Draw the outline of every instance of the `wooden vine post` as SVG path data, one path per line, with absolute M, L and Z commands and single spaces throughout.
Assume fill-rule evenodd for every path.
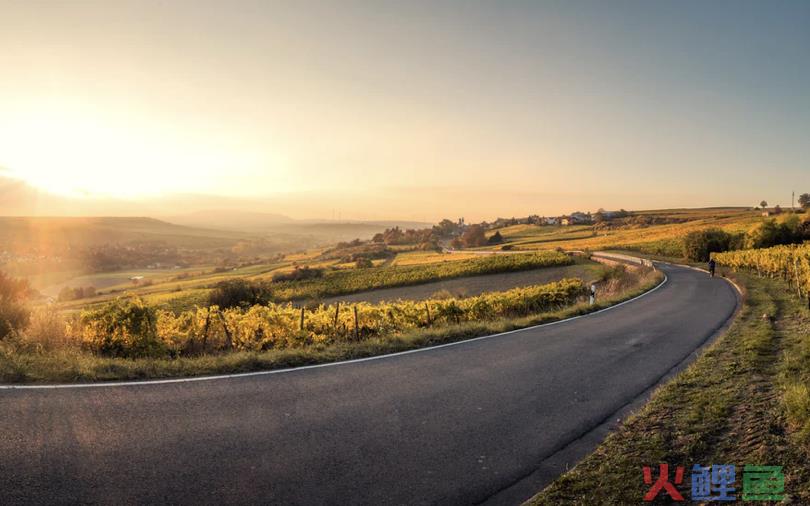
M 359 340 L 359 332 L 358 317 L 357 306 L 356 305 L 353 307 L 354 311 L 354 315 L 355 335 L 355 340 Z
M 802 295 L 801 282 L 798 270 L 798 256 L 793 254 L 793 262 L 794 276 L 797 290 L 799 298 L 801 299 Z
M 304 330 L 305 313 L 305 309 L 303 306 L 301 309 L 300 321 L 300 325 L 299 330 L 303 332 Z
M 232 335 L 229 329 L 225 319 L 221 311 L 216 312 L 223 326 L 226 336 L 227 341 L 226 345 L 228 349 L 233 349 L 233 342 Z
M 431 327 L 432 323 L 429 305 L 428 302 L 425 302 L 425 306 L 427 315 L 427 325 Z
M 206 317 L 203 331 L 202 350 L 205 351 L 207 344 L 207 340 L 209 331 L 210 319 L 211 314 L 210 309 L 206 312 Z
M 340 302 L 337 302 L 336 305 L 334 318 L 333 327 L 336 334 L 338 333 L 338 326 L 339 314 Z

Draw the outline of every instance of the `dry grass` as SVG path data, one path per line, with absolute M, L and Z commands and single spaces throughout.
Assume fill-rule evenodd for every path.
M 786 476 L 786 497 L 791 504 L 810 504 L 810 470 L 806 464 L 810 456 L 807 437 L 810 432 L 810 402 L 807 395 L 810 382 L 810 361 L 805 360 L 810 349 L 809 314 L 781 282 L 740 275 L 736 279 L 747 288 L 747 296 L 741 313 L 730 330 L 722 336 L 692 365 L 656 392 L 650 402 L 612 434 L 593 453 L 531 500 L 532 505 L 581 504 L 639 504 L 646 489 L 641 478 L 642 466 L 667 462 L 673 465 L 745 464 L 782 465 Z M 689 493 L 688 477 L 681 490 Z

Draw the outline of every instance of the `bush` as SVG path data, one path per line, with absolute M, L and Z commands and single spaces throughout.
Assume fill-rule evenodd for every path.
M 98 294 L 94 286 L 83 287 L 71 287 L 65 286 L 60 291 L 56 299 L 60 302 L 66 302 L 80 299 L 93 297 Z
M 497 231 L 487 240 L 488 244 L 492 245 L 496 244 L 500 244 L 504 242 L 504 240 L 502 236 L 499 231 Z
M 248 307 L 258 304 L 266 304 L 270 299 L 270 291 L 264 283 L 254 282 L 244 279 L 231 279 L 218 282 L 209 296 L 208 303 L 212 306 L 217 306 L 221 308 Z
M 155 309 L 146 305 L 140 297 L 132 299 L 118 299 L 97 310 L 85 311 L 80 316 L 81 336 L 84 344 L 93 351 L 105 356 L 127 358 L 166 356 L 167 349 L 163 341 L 158 337 L 156 325 L 157 317 Z
M 356 268 L 368 268 L 373 267 L 373 263 L 371 259 L 363 257 L 356 259 Z
M 48 305 L 37 309 L 32 313 L 30 321 L 24 335 L 26 343 L 33 345 L 40 350 L 49 350 L 65 346 L 70 342 L 66 333 L 66 321 L 52 305 Z
M 805 238 L 806 228 L 797 215 L 792 215 L 777 223 L 776 219 L 767 220 L 748 231 L 746 235 L 745 242 L 746 247 L 751 248 L 766 248 L 778 245 L 801 243 Z
M 18 333 L 27 326 L 30 318 L 30 312 L 25 304 L 30 289 L 27 281 L 11 278 L 0 270 L 0 340 Z
M 276 282 L 293 281 L 311 279 L 323 277 L 323 269 L 313 268 L 306 266 L 304 267 L 296 267 L 293 271 L 286 273 L 278 273 L 273 276 L 273 281 Z
M 733 242 L 733 237 L 722 229 L 710 229 L 695 231 L 691 232 L 684 237 L 682 245 L 683 249 L 683 256 L 688 259 L 694 261 L 708 261 L 711 253 L 729 251 Z

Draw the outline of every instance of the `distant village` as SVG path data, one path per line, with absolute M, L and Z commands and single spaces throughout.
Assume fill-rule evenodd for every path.
M 623 209 L 618 211 L 607 211 L 601 209 L 594 213 L 576 211 L 569 214 L 558 216 L 545 216 L 533 215 L 522 218 L 500 218 L 490 223 L 481 223 L 489 228 L 500 228 L 508 226 L 523 224 L 540 225 L 557 225 L 561 226 L 582 225 L 588 225 L 628 216 L 629 212 Z

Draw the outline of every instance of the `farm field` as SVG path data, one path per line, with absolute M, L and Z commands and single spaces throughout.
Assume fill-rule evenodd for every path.
M 606 287 L 595 305 L 587 304 L 584 282 L 577 278 L 497 292 L 491 291 L 474 297 L 411 300 L 377 304 L 321 305 L 305 309 L 286 304 L 271 304 L 244 309 L 208 308 L 204 302 L 196 309 L 163 310 L 144 299 L 134 298 L 69 316 L 70 325 L 54 334 L 58 319 L 46 311 L 36 314 L 33 330 L 42 333 L 36 342 L 27 338 L 0 344 L 0 380 L 6 382 L 79 381 L 171 377 L 230 372 L 239 372 L 317 363 L 405 350 L 525 327 L 598 310 L 639 294 L 660 283 L 661 275 L 651 270 L 635 271 L 607 269 L 602 280 Z
M 601 264 L 582 259 L 569 266 L 549 267 L 532 270 L 481 275 L 440 281 L 433 281 L 422 284 L 393 288 L 388 288 L 324 298 L 322 302 L 326 304 L 333 304 L 338 301 L 347 302 L 369 302 L 373 303 L 403 299 L 426 299 L 438 294 L 447 297 L 468 297 L 491 291 L 502 291 L 520 287 L 547 283 L 565 278 L 577 278 L 587 282 L 603 278 L 606 268 Z
M 454 251 L 450 254 L 434 251 L 418 251 L 402 246 L 392 246 L 393 257 L 386 260 L 374 260 L 371 271 L 355 271 L 354 264 L 323 258 L 325 250 L 318 248 L 285 255 L 282 260 L 224 269 L 211 265 L 177 269 L 125 270 L 78 276 L 66 274 L 61 277 L 45 277 L 39 282 L 44 294 L 54 298 L 62 287 L 94 286 L 97 296 L 60 303 L 60 309 L 75 311 L 87 306 L 94 306 L 127 294 L 136 295 L 167 308 L 182 310 L 201 303 L 216 283 L 223 280 L 240 278 L 256 281 L 270 281 L 276 274 L 290 272 L 299 266 L 325 270 L 325 278 L 281 286 L 276 299 L 281 300 L 324 298 L 405 284 L 418 284 L 432 281 L 439 265 L 483 258 L 482 254 L 493 250 L 492 246 Z M 506 241 L 494 250 L 509 249 L 508 253 L 528 253 L 553 249 L 574 250 L 620 249 L 630 252 L 652 255 L 680 256 L 680 238 L 690 231 L 716 227 L 732 232 L 743 232 L 764 219 L 757 212 L 732 208 L 717 209 L 644 211 L 633 213 L 642 224 L 600 227 L 588 225 L 560 226 L 517 225 L 496 229 Z M 142 282 L 136 285 L 129 278 L 143 276 Z M 425 266 L 427 270 L 417 275 L 418 266 Z M 395 269 L 390 271 L 378 271 L 379 268 Z M 51 285 L 44 285 L 50 279 Z
M 394 286 L 414 285 L 437 280 L 471 276 L 480 274 L 516 271 L 569 264 L 573 261 L 564 254 L 553 252 L 534 253 L 528 252 L 511 259 L 502 256 L 480 255 L 455 255 L 436 253 L 423 255 L 406 252 L 397 254 L 409 258 L 404 265 L 397 264 L 357 270 L 353 264 L 340 264 L 337 260 L 319 260 L 321 251 L 295 256 L 293 261 L 287 258 L 276 263 L 262 264 L 227 270 L 191 270 L 164 278 L 156 273 L 147 286 L 135 286 L 128 282 L 110 287 L 94 297 L 58 304 L 60 309 L 74 311 L 87 307 L 94 307 L 119 297 L 139 296 L 150 303 L 159 305 L 165 309 L 184 310 L 202 304 L 215 284 L 223 280 L 242 279 L 257 282 L 270 282 L 273 276 L 293 272 L 297 266 L 304 265 L 309 268 L 323 270 L 323 276 L 315 279 L 289 282 L 274 282 L 274 301 L 311 300 L 341 294 L 346 294 Z M 126 276 L 122 273 L 108 273 L 95 276 L 91 279 L 110 279 L 119 281 Z
M 223 280 L 243 277 L 246 278 L 261 277 L 268 273 L 290 266 L 289 262 L 276 262 L 229 269 L 210 267 L 197 267 L 181 270 L 162 271 L 144 270 L 104 273 L 76 278 L 68 283 L 73 286 L 85 286 L 84 281 L 93 286 L 105 286 L 96 296 L 67 302 L 59 303 L 58 307 L 62 310 L 75 310 L 109 301 L 122 296 L 138 296 L 162 301 L 187 300 L 190 296 L 196 300 L 199 293 L 207 293 L 211 285 Z M 131 283 L 130 275 L 144 275 L 144 280 L 136 284 Z
M 576 225 L 568 227 L 562 226 L 553 227 L 529 225 L 519 225 L 497 229 L 506 240 L 502 247 L 507 245 L 516 250 L 539 250 L 561 248 L 567 250 L 625 249 L 646 254 L 656 254 L 676 257 L 681 255 L 679 240 L 691 231 L 717 227 L 729 232 L 743 232 L 764 220 L 759 212 L 734 208 L 719 208 L 716 209 L 644 211 L 633 214 L 641 217 L 637 225 L 630 224 L 619 227 L 605 227 Z M 645 224 L 645 218 L 649 218 L 650 224 Z M 669 224 L 657 222 L 675 221 Z
M 183 274 L 188 274 L 198 272 L 203 269 L 197 268 L 189 269 L 146 269 L 128 270 L 73 276 L 62 282 L 45 286 L 39 289 L 42 294 L 55 299 L 64 287 L 77 288 L 91 286 L 101 293 L 114 290 L 118 291 L 137 288 L 131 279 L 136 278 L 152 283 L 165 281 L 170 278 Z
M 400 266 L 330 271 L 322 277 L 308 280 L 277 283 L 274 287 L 274 299 L 279 300 L 298 300 L 315 299 L 370 290 L 400 286 L 415 285 L 437 280 L 503 272 L 517 271 L 556 266 L 570 265 L 573 261 L 569 256 L 558 252 L 536 252 L 531 254 L 506 256 L 500 255 L 488 255 L 475 258 L 466 258 L 435 263 L 424 263 Z

